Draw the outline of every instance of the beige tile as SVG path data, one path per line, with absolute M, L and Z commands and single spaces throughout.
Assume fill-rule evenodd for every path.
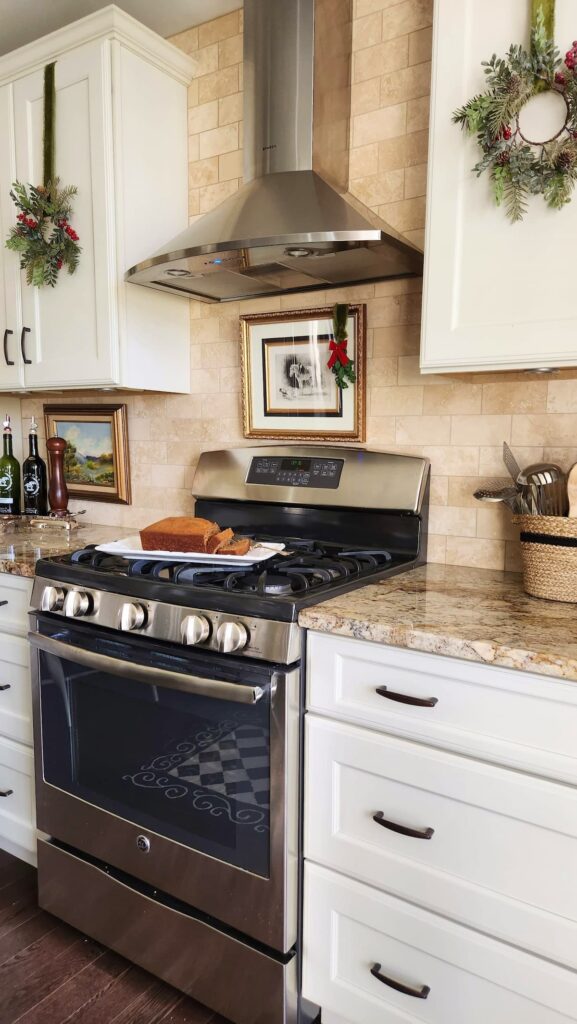
M 431 388 L 438 384 L 442 378 L 437 375 L 421 373 L 419 363 L 419 356 L 399 356 L 399 383 L 406 385 L 419 385 Z M 434 411 L 429 404 L 428 412 Z
M 574 444 L 577 434 L 577 414 L 573 413 L 559 414 L 552 414 L 545 415 L 513 415 L 512 440 L 514 444 L 527 445 L 554 445 L 561 446 Z
M 433 416 L 419 415 L 417 416 L 401 416 L 397 418 L 396 431 L 396 441 L 400 444 L 448 444 L 450 440 L 451 420 L 450 416 Z
M 483 402 L 482 407 L 483 413 L 538 413 L 546 411 L 548 386 L 546 382 L 536 382 L 513 383 L 512 382 L 483 384 Z
M 452 420 L 452 430 L 451 439 L 453 444 L 495 445 L 503 441 L 510 441 L 511 433 L 511 417 L 495 415 L 453 415 Z
M 353 17 L 360 19 L 374 12 L 381 11 L 398 3 L 400 0 L 356 0 L 356 5 Z
M 482 390 L 478 385 L 462 382 L 452 382 L 438 383 L 434 381 L 425 391 L 424 410 L 425 414 L 477 414 L 481 412 Z
M 218 127 L 218 102 L 212 101 L 189 109 L 188 114 L 188 126 L 189 134 L 201 133 Z
M 377 358 L 395 355 L 400 356 L 419 352 L 420 339 L 420 324 L 401 324 L 385 327 L 375 327 L 373 334 L 373 356 Z
M 384 140 L 379 143 L 379 157 L 378 166 L 380 172 L 401 167 L 407 167 L 426 163 L 428 151 L 428 131 L 420 131 L 394 138 Z
M 221 418 L 226 419 L 230 419 L 235 418 L 239 421 L 241 412 L 240 403 L 240 395 L 236 393 L 221 393 L 208 396 L 203 399 L 203 422 L 209 419 Z
M 378 77 L 386 73 L 406 66 L 408 62 L 408 36 L 403 39 L 396 39 L 386 43 L 382 43 L 353 54 L 353 84 Z
M 212 20 L 200 25 L 198 30 L 199 34 L 199 43 L 200 47 L 209 45 L 238 34 L 239 32 L 239 11 L 237 10 L 220 17 Z
M 243 99 L 243 95 L 241 91 L 227 96 L 221 97 L 218 101 L 218 122 L 219 126 L 242 121 L 243 111 L 242 107 Z
M 219 338 L 223 341 L 235 342 L 240 351 L 240 341 L 241 335 L 239 319 L 238 316 L 226 317 L 222 316 L 218 318 L 219 328 Z
M 383 205 L 377 212 L 394 228 L 401 233 L 423 228 L 425 224 L 425 197 L 417 197 Z
M 199 39 L 198 27 L 194 27 L 169 37 L 168 41 L 186 53 L 192 55 L 198 49 Z
M 404 231 L 404 237 L 424 253 L 425 245 L 425 228 L 419 229 L 412 229 Z
M 443 506 L 448 505 L 449 482 L 449 478 L 442 476 L 431 476 L 430 493 L 430 505 Z
M 194 55 L 196 63 L 195 77 L 199 78 L 205 75 L 213 72 L 218 69 L 218 44 L 212 44 L 198 49 Z
M 193 440 L 188 440 L 184 435 L 179 442 L 172 441 L 167 443 L 167 460 L 170 465 L 185 465 L 196 464 L 201 451 L 200 443 Z
M 389 386 L 391 387 L 368 387 L 368 407 L 371 415 L 385 415 L 389 416 L 407 414 L 419 415 L 422 409 L 423 395 L 423 389 L 419 388 Z
M 368 113 L 357 115 L 352 118 L 353 130 L 353 147 L 361 146 L 397 136 L 403 133 L 406 127 L 406 117 L 407 111 L 406 104 L 402 103 Z
M 188 87 L 187 93 L 188 107 L 189 109 L 194 106 L 198 105 L 198 79 L 193 79 Z
M 195 163 L 199 158 L 199 134 L 190 134 L 188 138 L 188 155 L 189 163 Z
M 219 324 L 218 319 L 204 316 L 195 320 L 191 330 L 191 341 L 192 345 L 200 345 L 219 340 Z
M 506 542 L 505 551 L 505 570 L 512 572 L 522 572 L 522 565 L 521 548 L 519 542 Z
M 243 58 L 243 40 L 242 33 L 228 38 L 219 42 L 219 68 L 223 68 L 238 64 L 240 64 Z
M 479 461 L 479 449 L 475 446 L 437 446 L 421 445 L 417 451 L 415 447 L 412 453 L 429 458 L 431 462 L 432 473 L 441 475 L 462 477 L 475 475 L 478 471 Z
M 168 417 L 158 418 L 154 417 L 151 423 L 151 434 L 158 436 L 162 436 L 167 444 L 180 439 L 198 442 L 201 438 L 203 427 L 203 421 L 201 417 L 196 419 L 179 417 Z M 176 464 L 185 464 L 183 459 L 179 459 Z M 165 459 L 157 461 L 167 461 Z
M 406 199 L 425 195 L 427 183 L 427 164 L 423 164 L 410 166 L 405 169 L 405 183 L 404 196 Z
M 352 36 L 352 45 L 353 51 L 362 50 L 381 42 L 382 34 L 382 16 L 379 11 L 362 17 L 358 17 L 353 21 Z
M 429 122 L 430 100 L 428 94 L 423 97 L 409 100 L 407 104 L 407 114 L 406 129 L 408 133 L 416 132 L 424 130 L 428 128 Z
M 409 37 L 409 64 L 412 65 L 431 60 L 432 52 L 432 28 L 428 27 L 411 33 Z
M 368 367 L 368 377 L 371 387 L 382 386 L 392 386 L 397 384 L 397 357 L 378 357 L 376 358 L 371 358 Z
M 148 485 L 152 479 L 158 488 L 173 488 L 184 489 L 184 466 L 164 464 L 138 465 L 133 467 L 131 478 L 132 487 L 143 484 Z
M 200 189 L 199 199 L 200 211 L 201 214 L 214 209 L 238 190 L 238 179 L 219 182 L 213 185 L 209 185 Z
M 240 362 L 240 345 L 234 341 L 224 341 L 220 342 L 215 342 L 201 346 L 201 366 L 208 369 L 229 366 L 239 366 Z
M 161 464 L 166 462 L 167 454 L 167 447 L 165 442 L 153 441 L 148 440 L 144 442 L 138 441 L 133 441 L 131 437 L 130 442 L 130 458 L 133 466 L 142 465 Z
M 513 525 L 511 511 L 502 504 L 485 504 L 479 503 L 477 514 L 477 536 L 483 538 L 506 540 L 519 540 L 519 528 Z
M 394 416 L 371 416 L 367 417 L 367 440 L 368 444 L 388 445 L 394 444 L 395 438 L 395 420 Z
M 354 180 L 369 174 L 376 174 L 378 169 L 378 144 L 374 143 L 369 145 L 350 150 L 349 162 L 350 186 L 354 188 Z
M 387 327 L 399 324 L 420 324 L 421 310 L 421 297 L 419 293 L 409 293 L 407 294 L 376 298 L 371 302 L 367 311 L 367 326 L 372 327 Z
M 238 149 L 239 141 L 238 125 L 234 124 L 214 129 L 211 131 L 203 131 L 200 136 L 200 155 L 202 159 L 212 156 L 224 154 Z
M 203 420 L 203 442 L 231 442 L 236 440 L 241 430 L 240 420 L 236 418 L 225 419 L 221 418 L 212 418 Z
M 577 412 L 577 380 L 572 379 L 570 380 L 550 380 L 546 386 L 548 390 L 547 411 L 551 413 L 570 413 Z
M 508 475 L 502 459 L 502 443 L 494 447 L 482 446 L 480 452 L 479 473 L 487 477 L 503 477 Z M 513 450 L 520 467 L 543 460 L 543 447 L 538 446 L 532 447 L 522 447 L 515 444 Z
M 434 534 L 440 534 L 449 537 L 474 537 L 476 533 L 476 510 L 464 508 L 440 507 L 431 505 L 429 512 L 429 533 Z
M 191 382 L 191 394 L 217 393 L 219 390 L 219 381 L 218 366 L 211 369 L 197 369 L 193 371 Z
M 356 115 L 376 110 L 380 107 L 380 81 L 378 77 L 364 81 L 354 83 L 351 88 L 351 115 Z
M 189 163 L 189 188 L 193 189 L 217 182 L 219 178 L 219 166 L 218 157 L 214 157 L 204 160 L 199 160 L 194 163 Z
M 432 0 L 405 0 L 405 2 L 398 3 L 383 12 L 383 26 L 382 31 L 383 39 L 393 39 L 429 27 L 432 23 L 432 12 L 433 4 Z
M 559 447 L 554 445 L 552 446 L 545 446 L 543 450 L 543 461 L 552 462 L 559 465 L 564 471 L 568 471 L 577 461 L 577 446 L 569 447 L 571 446 Z M 575 440 L 577 445 L 577 437 Z
M 225 393 L 238 392 L 241 388 L 241 384 L 240 369 L 235 366 L 231 367 L 222 367 L 219 372 L 219 382 L 220 392 Z
M 380 100 L 383 107 L 409 100 L 413 100 L 428 97 L 430 92 L 431 66 L 427 63 L 423 63 L 390 72 L 381 76 Z
M 243 172 L 243 156 L 242 151 L 238 150 L 224 154 L 218 158 L 219 172 L 219 180 L 223 182 L 235 178 L 242 178 Z
M 493 569 L 500 570 L 504 568 L 505 546 L 505 541 L 480 538 L 447 537 L 446 562 L 448 564 L 471 566 L 487 569 Z
M 473 495 L 476 490 L 484 487 L 493 488 L 497 485 L 502 486 L 508 486 L 512 483 L 509 477 L 503 475 L 504 471 L 502 465 L 498 470 L 499 476 L 475 476 L 453 477 L 449 480 L 448 491 L 448 503 L 454 506 L 481 509 L 482 505 Z
M 199 102 L 204 103 L 209 102 L 222 97 L 238 93 L 239 89 L 239 82 L 238 67 L 236 65 L 218 70 L 199 79 Z
M 446 537 L 441 535 L 430 535 L 428 538 L 428 545 L 427 558 L 428 562 L 444 564 L 446 560 Z
M 166 409 L 166 398 L 164 395 L 144 394 L 131 396 L 130 409 L 131 417 L 158 415 L 160 416 L 164 414 Z
M 173 419 L 197 419 L 201 417 L 202 413 L 202 397 L 195 395 L 171 395 L 166 397 L 166 412 L 167 416 Z
M 403 198 L 404 192 L 404 170 L 400 169 L 379 174 L 362 177 L 350 181 L 350 191 L 362 202 L 372 208 L 384 203 L 393 202 Z

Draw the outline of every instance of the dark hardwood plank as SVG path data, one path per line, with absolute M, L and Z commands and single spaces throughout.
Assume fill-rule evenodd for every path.
M 48 996 L 17 1018 L 18 1024 L 59 1024 L 70 1019 L 70 1016 L 101 996 L 113 985 L 115 981 L 129 970 L 129 965 L 114 953 L 107 951 L 56 989 Z
M 63 924 L 62 927 L 48 934 L 0 966 L 0 1021 L 4 1024 L 11 1024 L 66 981 L 103 954 L 103 948 L 91 940 L 85 938 Z
M 18 926 L 36 914 L 38 909 L 37 900 L 37 889 L 34 881 L 26 879 L 15 881 L 0 890 L 0 937 L 13 928 Z
M 217 1017 L 210 1009 L 183 995 L 179 1004 L 165 1016 L 161 1018 L 161 1024 L 212 1024 L 213 1020 L 217 1024 L 231 1024 L 222 1018 Z
M 14 857 L 0 849 L 0 889 L 16 880 L 21 879 L 35 880 L 36 873 L 34 868 L 25 862 Z
M 153 977 L 139 968 L 125 961 L 127 970 L 121 976 L 117 977 L 111 986 L 99 993 L 97 997 L 89 1001 L 81 1008 L 69 1016 L 66 1020 L 66 1024 L 111 1024 L 117 1017 L 135 1004 L 145 991 L 159 983 Z
M 0 966 L 5 962 L 59 926 L 57 919 L 36 907 L 36 912 L 25 922 L 7 932 L 4 936 L 0 937 Z
M 112 1018 L 110 1024 L 159 1024 L 175 1009 L 182 999 L 182 993 L 159 981 L 153 979 L 153 984 L 130 1005 L 119 1014 Z

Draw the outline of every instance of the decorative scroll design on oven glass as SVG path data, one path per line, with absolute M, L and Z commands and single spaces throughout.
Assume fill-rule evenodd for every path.
M 262 833 L 269 831 L 269 826 L 265 823 L 266 813 L 253 807 L 234 808 L 228 798 L 219 794 L 210 794 L 202 790 L 193 791 L 193 805 L 197 810 L 206 811 L 213 817 L 219 817 L 224 813 L 232 823 L 242 825 L 252 825 L 255 832 Z

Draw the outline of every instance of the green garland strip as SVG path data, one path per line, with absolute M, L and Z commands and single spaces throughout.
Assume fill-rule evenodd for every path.
M 546 39 L 552 42 L 554 41 L 555 27 L 555 8 L 556 0 L 531 0 L 531 53 L 534 58 L 537 54 L 535 46 L 535 39 L 540 31 L 545 35 Z M 534 94 L 546 91 L 548 87 L 546 83 L 540 80 L 536 80 Z
M 43 129 L 43 183 L 46 187 L 55 180 L 55 106 L 56 102 L 55 87 L 55 61 L 44 67 L 44 106 Z

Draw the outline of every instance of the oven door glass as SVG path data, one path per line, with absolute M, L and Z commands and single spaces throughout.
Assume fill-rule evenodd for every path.
M 251 661 L 185 651 L 136 638 L 125 639 L 83 628 L 40 619 L 38 640 L 40 709 L 42 733 L 43 776 L 47 783 L 195 850 L 268 878 L 270 869 L 271 692 L 274 682 L 274 670 Z M 185 689 L 191 679 L 196 692 Z

